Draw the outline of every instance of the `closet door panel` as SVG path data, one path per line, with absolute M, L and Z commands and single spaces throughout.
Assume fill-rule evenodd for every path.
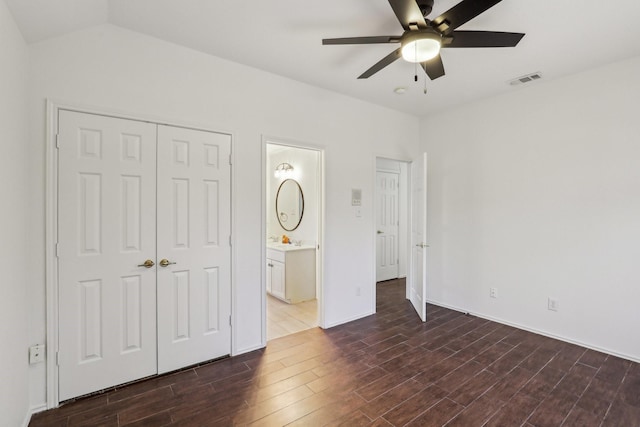
M 140 266 L 148 259 L 155 260 L 156 242 L 155 204 L 156 158 L 156 125 L 140 122 L 62 110 L 59 114 L 58 156 L 59 160 L 58 221 L 59 399 L 64 400 L 151 375 L 156 373 L 156 268 Z
M 231 221 L 230 216 L 230 171 L 229 159 L 231 144 L 230 135 L 166 126 L 158 126 L 158 261 L 158 368 L 160 373 L 230 354 L 230 331 L 231 283 L 230 270 L 231 250 L 229 242 Z

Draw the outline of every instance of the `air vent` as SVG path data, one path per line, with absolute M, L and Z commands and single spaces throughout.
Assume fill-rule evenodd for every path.
M 534 73 L 519 77 L 509 81 L 509 84 L 513 86 L 522 84 L 541 79 L 542 76 L 540 72 L 535 72 L 537 73 Z

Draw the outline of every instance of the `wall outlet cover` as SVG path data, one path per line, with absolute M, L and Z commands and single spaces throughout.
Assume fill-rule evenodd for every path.
M 29 363 L 32 364 L 43 362 L 45 359 L 45 345 L 43 344 L 38 344 L 40 345 L 35 345 L 29 348 Z

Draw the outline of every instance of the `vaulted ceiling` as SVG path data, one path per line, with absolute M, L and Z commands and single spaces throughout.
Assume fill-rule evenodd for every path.
M 362 45 L 322 46 L 322 38 L 402 34 L 402 29 L 387 0 L 280 0 L 258 1 L 218 0 L 6 0 L 26 40 L 33 43 L 99 24 L 108 23 L 223 58 L 400 111 L 421 116 L 440 110 L 524 87 L 508 85 L 509 80 L 534 72 L 541 72 L 545 81 L 620 60 L 640 55 L 640 3 L 636 0 L 619 0 L 615 2 L 597 2 L 593 0 L 504 0 L 483 14 L 462 26 L 460 30 L 483 30 L 521 32 L 527 34 L 516 48 L 448 49 L 442 52 L 446 75 L 434 81 L 428 80 L 422 70 L 418 69 L 419 82 L 414 82 L 415 65 L 398 60 L 370 78 L 358 81 L 359 75 L 394 49 L 396 45 Z M 435 0 L 432 18 L 456 5 L 459 0 Z M 398 87 L 407 88 L 402 96 L 393 92 Z

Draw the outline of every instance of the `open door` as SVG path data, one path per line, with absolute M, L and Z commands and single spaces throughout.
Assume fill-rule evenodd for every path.
M 409 298 L 419 316 L 423 322 L 426 321 L 426 300 L 427 278 L 427 267 L 428 245 L 426 244 L 427 232 L 427 154 L 423 153 L 420 157 L 414 160 L 411 165 L 411 264 L 409 286 Z

